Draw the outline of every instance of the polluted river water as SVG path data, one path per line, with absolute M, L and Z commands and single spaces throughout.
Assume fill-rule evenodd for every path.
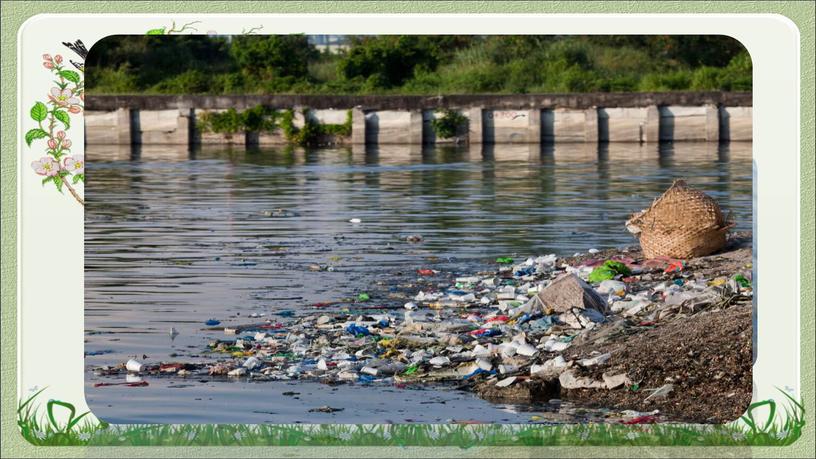
M 278 149 L 259 150 L 201 149 L 90 147 L 85 232 L 85 302 L 86 398 L 96 417 L 114 423 L 381 423 L 474 421 L 508 423 L 580 421 L 604 416 L 602 410 L 584 410 L 569 403 L 536 405 L 491 403 L 468 392 L 437 388 L 374 384 L 327 385 L 314 382 L 148 378 L 148 387 L 94 386 L 101 382 L 120 382 L 124 379 L 95 375 L 89 368 L 119 364 L 133 358 L 148 363 L 197 360 L 212 340 L 225 339 L 223 331 L 205 329 L 210 318 L 228 324 L 247 323 L 260 316 L 283 322 L 314 311 L 307 306 L 360 295 L 376 283 L 402 282 L 419 268 L 467 274 L 496 268 L 496 257 L 526 257 L 553 253 L 563 255 L 635 244 L 623 224 L 631 213 L 647 206 L 678 177 L 716 198 L 737 224 L 736 230 L 752 229 L 752 180 L 751 143 L 681 143 L 661 145 L 611 144 L 470 146 L 453 148 L 398 146 L 302 150 Z M 343 409 L 332 413 L 310 411 L 323 405 Z M 421 234 L 421 242 L 405 240 Z

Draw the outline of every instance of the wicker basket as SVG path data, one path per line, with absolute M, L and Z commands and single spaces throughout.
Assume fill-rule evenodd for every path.
M 700 191 L 691 188 L 682 180 L 677 180 L 664 194 L 655 200 L 649 208 L 634 215 L 626 224 L 629 231 L 637 235 L 645 258 L 654 258 L 662 256 L 684 259 L 708 255 L 724 247 L 728 230 L 734 225 L 723 216 L 717 201 Z

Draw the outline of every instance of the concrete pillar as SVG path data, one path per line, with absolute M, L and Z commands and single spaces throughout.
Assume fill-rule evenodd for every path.
M 411 110 L 409 117 L 409 144 L 423 144 L 423 114 L 421 110 Z
M 468 138 L 469 143 L 481 144 L 483 141 L 483 120 L 482 107 L 471 107 L 468 112 L 469 121 Z
M 528 140 L 527 138 L 527 143 L 532 143 L 539 144 L 542 140 L 542 133 L 541 110 L 539 109 L 529 110 Z
M 599 116 L 597 107 L 594 107 L 584 110 L 585 123 L 584 124 L 584 141 L 588 143 L 595 143 L 599 141 L 599 129 L 598 120 Z
M 641 141 L 646 142 L 659 142 L 660 124 L 660 113 L 658 107 L 655 105 L 651 105 L 646 108 L 646 122 L 642 134 Z
M 720 128 L 719 111 L 717 107 L 713 105 L 705 105 L 706 123 L 706 141 L 716 142 L 720 140 L 720 134 L 719 132 Z
M 360 106 L 352 109 L 352 133 L 351 140 L 352 144 L 366 144 L 366 125 L 365 114 Z

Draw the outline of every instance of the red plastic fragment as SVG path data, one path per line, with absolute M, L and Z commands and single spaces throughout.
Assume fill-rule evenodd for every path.
M 623 424 L 631 425 L 640 424 L 653 424 L 657 422 L 657 417 L 652 415 L 645 415 L 643 416 L 636 417 L 627 421 L 622 421 Z

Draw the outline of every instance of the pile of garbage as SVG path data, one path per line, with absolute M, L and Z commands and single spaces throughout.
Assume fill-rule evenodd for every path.
M 575 343 L 601 343 L 612 334 L 633 333 L 706 311 L 750 304 L 752 295 L 750 247 L 735 257 L 680 260 L 663 257 L 644 260 L 637 248 L 603 251 L 593 250 L 564 259 L 551 254 L 533 257 L 517 262 L 507 257 L 498 258 L 493 271 L 464 275 L 419 268 L 411 279 L 412 288 L 402 293 L 389 289 L 361 293 L 351 303 L 333 308 L 331 303 L 302 305 L 307 313 L 237 325 L 208 321 L 209 329 L 223 331 L 223 338 L 211 341 L 194 362 L 143 363 L 134 359 L 119 365 L 94 368 L 97 375 L 128 375 L 129 381 L 141 384 L 145 376 L 169 376 L 185 378 L 244 378 L 255 381 L 310 380 L 333 384 L 447 385 L 475 392 L 485 398 L 530 402 L 558 398 L 561 389 L 626 390 L 635 385 L 625 371 L 605 373 L 596 378 L 587 377 L 584 370 L 605 365 L 616 356 L 592 350 L 578 357 L 567 352 Z M 663 397 L 671 388 L 655 387 L 649 393 L 653 397 Z

